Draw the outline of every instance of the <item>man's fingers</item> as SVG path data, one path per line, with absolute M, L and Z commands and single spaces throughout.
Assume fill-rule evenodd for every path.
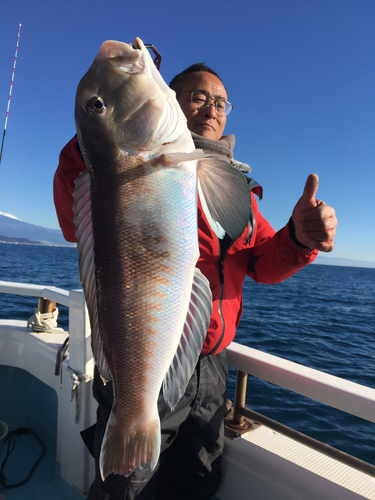
M 325 242 L 315 241 L 311 241 L 311 243 L 308 247 L 313 248 L 319 251 L 327 253 L 331 252 L 334 248 L 334 243 L 332 239 L 331 241 Z
M 300 218 L 301 222 L 305 222 L 317 220 L 317 221 L 326 220 L 331 218 L 335 219 L 335 213 L 334 209 L 326 204 L 322 201 L 316 200 L 317 206 L 303 213 Z
M 315 208 L 303 214 L 296 228 L 296 237 L 298 241 L 306 246 L 325 252 L 329 252 L 333 250 L 333 242 L 336 232 L 337 221 L 334 209 L 319 201 L 319 205 Z
M 333 240 L 334 236 L 335 236 L 336 232 L 335 228 L 326 228 L 328 229 L 320 230 L 315 230 L 303 231 L 304 236 L 308 239 L 313 242 L 327 242 Z
M 334 220 L 317 220 L 315 221 L 301 222 L 301 231 L 306 234 L 313 233 L 326 233 L 331 235 L 335 230 Z M 312 235 L 312 239 L 320 239 L 317 237 Z
M 331 239 L 335 236 L 336 232 L 337 220 L 334 213 L 332 215 L 325 217 L 321 217 L 319 218 L 315 217 L 310 219 L 306 218 L 300 222 L 300 232 L 310 239 L 318 241 L 327 241 Z
M 305 203 L 310 203 L 314 201 L 316 193 L 318 189 L 319 185 L 319 179 L 317 175 L 315 174 L 310 174 L 307 180 L 305 185 L 303 194 L 300 200 L 301 201 Z

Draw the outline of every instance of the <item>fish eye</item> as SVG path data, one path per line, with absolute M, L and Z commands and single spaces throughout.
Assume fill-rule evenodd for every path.
M 105 102 L 102 98 L 98 96 L 95 96 L 88 100 L 87 107 L 88 112 L 93 113 L 97 115 L 103 115 L 106 111 L 106 106 Z

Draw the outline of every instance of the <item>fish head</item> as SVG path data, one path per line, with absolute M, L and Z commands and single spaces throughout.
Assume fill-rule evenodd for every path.
M 78 137 L 82 153 L 89 168 L 94 158 L 108 159 L 121 153 L 126 154 L 142 154 L 152 156 L 161 145 L 175 142 L 188 131 L 185 118 L 176 99 L 175 94 L 163 80 L 142 40 L 137 37 L 132 45 L 115 41 L 107 41 L 103 43 L 91 66 L 79 83 L 76 95 L 75 117 Z

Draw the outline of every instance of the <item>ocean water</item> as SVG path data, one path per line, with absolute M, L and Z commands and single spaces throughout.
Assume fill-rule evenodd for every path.
M 236 341 L 249 346 L 370 387 L 375 387 L 375 269 L 310 265 L 286 281 L 276 285 L 264 285 L 255 283 L 249 279 L 245 281 L 242 319 L 237 332 Z M 247 406 L 282 423 L 375 465 L 375 425 L 252 377 L 249 376 Z M 0 280 L 49 285 L 69 290 L 80 288 L 78 274 L 78 254 L 74 248 L 0 244 Z M 37 304 L 37 298 L 0 294 L 0 319 L 27 319 L 32 315 Z M 60 306 L 59 326 L 68 327 L 67 309 Z M 230 370 L 229 396 L 233 401 L 235 373 Z

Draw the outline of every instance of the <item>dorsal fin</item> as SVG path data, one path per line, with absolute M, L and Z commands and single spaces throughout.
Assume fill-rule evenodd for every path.
M 104 382 L 111 380 L 110 372 L 106 361 L 104 355 L 102 343 L 99 333 L 99 328 L 97 306 L 97 294 L 94 257 L 94 246 L 91 211 L 90 173 L 87 171 L 81 173 L 79 177 L 75 182 L 76 187 L 74 193 L 74 220 L 76 228 L 77 246 L 79 254 L 80 281 L 83 287 L 91 324 L 92 348 L 96 364 L 101 377 Z

